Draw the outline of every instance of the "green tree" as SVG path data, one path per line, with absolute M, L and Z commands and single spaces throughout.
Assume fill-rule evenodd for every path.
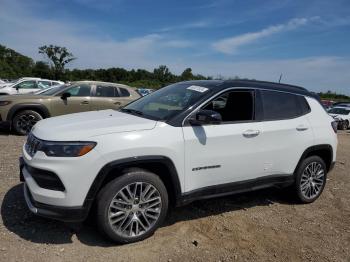
M 9 79 L 17 78 L 25 76 L 30 76 L 31 74 L 32 68 L 34 63 L 32 59 L 21 54 L 11 49 L 4 46 L 0 45 L 0 78 L 11 78 Z
M 185 69 L 181 75 L 181 79 L 187 81 L 185 80 L 190 80 L 194 79 L 194 75 L 192 73 L 192 69 L 190 68 L 186 68 L 188 69 Z
M 34 66 L 32 70 L 32 72 L 33 76 L 34 76 L 42 78 L 50 79 L 53 77 L 53 73 L 49 65 L 46 63 L 42 61 L 37 61 Z
M 47 46 L 45 45 L 40 47 L 39 48 L 39 53 L 42 54 L 49 59 L 50 63 L 54 70 L 55 79 L 59 79 L 63 76 L 64 70 L 65 65 L 72 61 L 76 59 L 73 55 L 73 54 L 68 51 L 66 47 L 63 47 L 51 45 Z
M 161 82 L 165 84 L 171 82 L 173 76 L 168 67 L 164 65 L 160 65 L 159 67 L 154 69 L 153 74 L 155 79 L 160 81 Z

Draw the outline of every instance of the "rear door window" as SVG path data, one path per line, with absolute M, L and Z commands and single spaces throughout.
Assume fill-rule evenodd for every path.
M 127 89 L 123 88 L 119 88 L 121 98 L 122 97 L 129 97 L 130 95 L 129 91 Z
M 84 84 L 80 85 L 73 86 L 63 92 L 70 93 L 72 97 L 79 97 L 86 96 L 90 96 L 90 92 L 91 88 L 89 85 Z
M 303 96 L 288 93 L 273 91 L 262 90 L 261 92 L 263 107 L 264 120 L 278 120 L 294 118 L 300 116 L 310 111 L 309 106 L 307 102 Z
M 96 92 L 95 96 L 98 97 L 117 97 L 119 96 L 118 91 L 115 87 L 109 86 L 96 86 Z
M 51 82 L 47 81 L 38 81 L 38 84 L 39 88 L 43 88 L 41 89 L 47 88 L 51 86 Z

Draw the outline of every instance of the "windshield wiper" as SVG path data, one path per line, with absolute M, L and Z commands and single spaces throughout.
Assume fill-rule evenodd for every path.
M 141 116 L 145 114 L 141 111 L 133 109 L 122 108 L 121 111 L 124 112 L 130 113 L 132 114 L 141 115 Z
M 161 119 L 158 117 L 154 116 L 145 114 L 141 111 L 134 109 L 123 108 L 118 111 L 128 113 L 130 114 L 140 116 L 144 118 L 150 119 L 153 120 L 158 121 Z

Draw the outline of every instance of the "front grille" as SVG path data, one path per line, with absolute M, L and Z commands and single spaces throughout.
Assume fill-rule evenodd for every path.
M 33 157 L 38 150 L 39 147 L 42 141 L 37 138 L 31 133 L 30 132 L 27 138 L 27 141 L 25 145 L 25 149 L 28 154 L 32 157 Z

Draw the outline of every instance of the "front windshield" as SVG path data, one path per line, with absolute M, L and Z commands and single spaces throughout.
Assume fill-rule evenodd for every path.
M 350 109 L 337 108 L 333 108 L 329 110 L 329 113 L 333 114 L 337 114 L 348 115 L 350 113 Z
M 176 84 L 170 85 L 148 95 L 124 107 L 121 111 L 126 112 L 133 113 L 154 119 L 167 121 L 168 120 L 182 112 L 194 104 L 203 97 L 209 94 L 213 90 L 206 86 L 202 86 L 192 85 L 188 83 L 178 83 Z
M 69 85 L 60 85 L 50 88 L 47 90 L 39 92 L 40 95 L 48 95 L 46 96 L 54 95 L 68 86 Z

